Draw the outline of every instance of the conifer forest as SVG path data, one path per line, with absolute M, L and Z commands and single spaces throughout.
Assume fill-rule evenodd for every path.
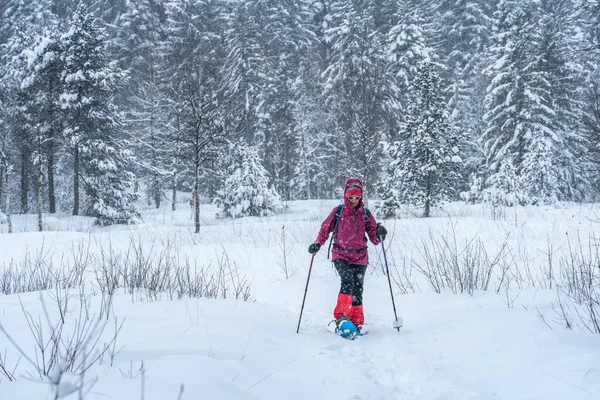
M 446 201 L 486 202 L 503 206 L 597 201 L 600 187 L 600 0 L 0 0 L 0 215 L 62 213 L 95 217 L 100 224 L 128 223 L 139 219 L 139 204 L 174 207 L 181 192 L 192 193 L 196 210 L 201 202 L 218 202 L 224 216 L 237 217 L 244 198 L 262 199 L 243 209 L 248 215 L 268 215 L 287 200 L 339 198 L 346 178 L 357 177 L 365 183 L 365 197 L 378 200 L 376 211 L 380 217 L 393 217 L 404 203 L 419 206 L 428 217 L 430 208 Z

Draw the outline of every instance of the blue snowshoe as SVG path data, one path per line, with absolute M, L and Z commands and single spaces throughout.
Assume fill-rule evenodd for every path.
M 347 317 L 343 316 L 335 320 L 336 326 L 335 333 L 345 339 L 350 340 L 354 340 L 358 334 L 357 328 Z

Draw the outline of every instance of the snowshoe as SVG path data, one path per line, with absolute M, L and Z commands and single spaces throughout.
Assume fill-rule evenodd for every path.
M 335 333 L 339 336 L 343 337 L 345 339 L 350 340 L 354 340 L 358 333 L 356 327 L 347 317 L 343 316 L 335 320 L 336 326 Z

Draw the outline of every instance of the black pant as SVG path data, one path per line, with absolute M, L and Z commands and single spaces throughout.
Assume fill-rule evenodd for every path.
M 347 261 L 342 259 L 337 259 L 333 261 L 333 263 L 341 279 L 341 284 L 340 293 L 352 295 L 352 306 L 358 306 L 362 305 L 362 296 L 363 292 L 364 278 L 367 267 L 366 265 L 351 264 Z

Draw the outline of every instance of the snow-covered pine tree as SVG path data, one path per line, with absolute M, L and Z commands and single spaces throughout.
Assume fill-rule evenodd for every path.
M 383 135 L 389 131 L 389 122 L 394 119 L 387 112 L 385 94 L 387 60 L 385 55 L 382 36 L 375 25 L 372 15 L 372 4 L 357 0 L 336 0 L 331 3 L 330 25 L 325 33 L 332 50 L 329 64 L 324 73 L 326 105 L 331 115 L 334 137 L 330 144 L 332 152 L 327 154 L 329 163 L 326 167 L 330 174 L 338 179 L 338 187 L 341 186 L 346 176 L 362 176 L 367 191 L 375 185 L 379 178 L 380 168 L 378 161 L 382 153 L 380 142 Z
M 27 68 L 22 72 L 23 78 L 19 88 L 19 97 L 21 101 L 20 114 L 24 122 L 23 131 L 31 145 L 31 152 L 29 156 L 33 165 L 32 172 L 35 190 L 35 200 L 38 219 L 38 230 L 43 232 L 43 188 L 47 179 L 52 181 L 52 186 L 48 192 L 53 209 L 55 213 L 54 182 L 54 138 L 62 134 L 62 128 L 59 113 L 59 97 L 62 92 L 60 80 L 62 70 L 60 60 L 62 53 L 58 39 L 58 34 L 48 32 L 44 35 L 38 36 L 34 45 L 23 54 L 27 54 Z M 49 169 L 49 175 L 43 174 L 47 165 Z
M 67 31 L 61 37 L 65 50 L 62 80 L 65 90 L 61 97 L 62 107 L 66 115 L 67 127 L 65 134 L 70 143 L 73 154 L 74 203 L 73 214 L 78 216 L 80 201 L 79 184 L 83 181 L 86 197 L 84 214 L 96 217 L 98 224 L 126 223 L 135 221 L 139 216 L 135 206 L 137 195 L 131 192 L 134 177 L 131 171 L 132 154 L 124 140 L 119 138 L 121 124 L 119 120 L 120 116 L 112 103 L 112 99 L 123 77 L 122 73 L 106 59 L 105 34 L 96 24 L 94 17 L 83 6 L 79 6 Z
M 600 68 L 590 72 L 590 85 L 586 92 L 585 104 L 582 119 L 582 137 L 584 145 L 581 151 L 578 155 L 583 161 L 581 166 L 583 174 L 589 184 L 588 193 L 589 198 L 597 201 L 600 191 L 600 87 Z
M 542 55 L 540 68 L 548 73 L 552 89 L 550 99 L 550 103 L 556 108 L 555 125 L 556 133 L 562 137 L 554 141 L 555 150 L 558 150 L 557 169 L 560 179 L 558 186 L 558 191 L 563 199 L 581 201 L 586 197 L 587 185 L 585 178 L 581 172 L 582 166 L 582 159 L 578 156 L 585 147 L 580 129 L 573 129 L 580 126 L 584 107 L 584 91 L 591 86 L 581 84 L 589 79 L 590 63 L 579 58 L 583 44 L 578 35 L 580 31 L 578 0 L 554 0 L 542 3 L 543 10 L 547 13 L 547 20 L 552 28 L 546 25 L 546 20 L 541 20 L 541 26 L 547 28 L 542 33 Z
M 223 190 L 216 202 L 221 209 L 220 216 L 236 218 L 250 216 L 269 216 L 275 214 L 282 206 L 279 194 L 269 183 L 268 173 L 262 164 L 258 151 L 255 147 L 242 144 L 231 145 L 229 153 L 231 157 L 231 164 L 228 177 L 225 182 Z
M 315 39 L 307 54 L 303 55 L 300 71 L 294 83 L 295 100 L 293 104 L 296 124 L 296 135 L 298 143 L 298 157 L 300 161 L 297 166 L 292 184 L 292 188 L 295 198 L 324 198 L 335 197 L 334 191 L 342 183 L 336 173 L 331 173 L 338 168 L 336 162 L 339 149 L 337 145 L 339 138 L 335 122 L 335 116 L 331 111 L 331 106 L 327 104 L 328 98 L 324 95 L 327 82 L 322 77 L 322 73 L 328 66 L 331 60 L 332 46 L 326 33 L 332 25 L 331 16 L 331 7 L 334 0 L 313 0 L 311 6 L 311 20 L 310 29 L 314 31 Z
M 263 34 L 269 41 L 263 45 L 268 63 L 264 65 L 266 75 L 270 77 L 264 98 L 257 110 L 263 128 L 260 136 L 265 139 L 263 156 L 266 168 L 273 180 L 274 187 L 284 200 L 291 200 L 292 184 L 295 167 L 299 162 L 299 149 L 298 126 L 304 122 L 296 120 L 293 110 L 297 96 L 295 83 L 301 63 L 308 55 L 315 40 L 315 35 L 309 20 L 308 5 L 305 0 L 270 1 L 270 10 Z
M 600 193 L 600 147 L 597 143 L 600 143 L 600 0 L 587 1 L 587 7 L 579 9 L 579 14 L 575 14 L 575 21 L 580 21 L 583 25 L 584 40 L 579 40 L 578 59 L 584 61 L 584 78 L 581 82 L 583 87 L 581 113 L 581 132 L 583 145 L 576 154 L 583 162 L 580 166 L 582 175 L 586 182 L 586 199 L 597 201 Z
M 485 0 L 439 0 L 435 10 L 439 16 L 435 22 L 435 29 L 437 38 L 435 49 L 440 58 L 445 64 L 447 68 L 442 75 L 446 77 L 446 82 L 452 82 L 456 79 L 468 79 L 470 74 L 477 65 L 476 59 L 484 50 L 489 40 L 491 24 L 491 4 Z
M 490 67 L 486 70 L 491 80 L 486 99 L 487 112 L 485 116 L 487 128 L 482 138 L 492 176 L 486 182 L 486 186 L 498 181 L 493 175 L 500 173 L 501 162 L 509 158 L 525 188 L 529 191 L 529 201 L 546 203 L 567 198 L 573 198 L 576 184 L 572 148 L 580 140 L 571 133 L 576 120 L 574 111 L 577 107 L 576 89 L 570 76 L 577 74 L 569 57 L 566 25 L 561 23 L 564 15 L 553 18 L 549 13 L 544 16 L 538 2 L 520 2 L 504 0 L 499 3 L 494 16 L 495 21 Z
M 582 108 L 580 92 L 578 88 L 578 81 L 584 81 L 583 71 L 585 66 L 578 58 L 580 42 L 576 37 L 579 29 L 573 22 L 573 11 L 577 8 L 572 0 L 549 0 L 542 3 L 538 23 L 540 35 L 539 52 L 542 56 L 537 58 L 536 69 L 545 76 L 546 87 L 539 84 L 544 98 L 539 102 L 551 110 L 549 119 L 542 115 L 540 127 L 531 138 L 523 164 L 522 176 L 532 198 L 545 203 L 550 203 L 567 199 L 580 200 L 583 195 L 580 189 L 582 181 L 579 176 L 580 160 L 574 155 L 580 152 L 582 140 L 578 130 L 574 129 L 580 122 L 579 112 Z
M 291 183 L 291 196 L 296 199 L 302 199 L 323 198 L 327 196 L 326 188 L 334 185 L 334 181 L 321 161 L 321 156 L 327 147 L 327 142 L 332 130 L 328 128 L 329 118 L 322 98 L 323 87 L 319 79 L 320 71 L 318 62 L 307 58 L 302 61 L 299 71 L 299 75 L 294 84 L 295 99 L 292 105 L 292 111 L 296 125 L 295 130 L 297 145 L 296 153 L 299 161 L 295 166 L 294 177 Z
M 27 26 L 27 30 L 31 32 L 40 33 L 45 29 L 55 25 L 56 21 L 56 16 L 51 12 L 52 0 L 12 0 L 8 1 L 4 1 L 0 3 L 0 45 L 7 43 L 13 35 L 17 34 L 23 26 Z
M 464 175 L 462 188 L 466 193 L 470 193 L 470 201 L 473 201 L 472 192 L 466 183 L 470 180 L 477 182 L 482 181 L 483 165 L 484 161 L 481 149 L 477 142 L 485 130 L 485 124 L 483 120 L 485 91 L 490 79 L 482 71 L 486 66 L 484 54 L 491 36 L 491 15 L 493 6 L 486 0 L 440 0 L 435 10 L 439 16 L 435 21 L 435 49 L 446 68 L 441 72 L 442 80 L 449 86 L 445 88 L 448 98 L 448 109 L 452 124 L 465 133 L 468 140 L 464 153 Z
M 596 52 L 600 52 L 600 0 L 589 0 L 583 4 L 584 8 L 584 24 L 588 39 Z M 590 50 L 589 48 L 586 50 Z
M 390 179 L 385 190 L 381 193 L 383 209 L 377 211 L 385 216 L 391 216 L 402 202 L 423 207 L 423 215 L 429 218 L 431 208 L 442 202 L 456 198 L 456 185 L 460 178 L 461 163 L 460 150 L 464 143 L 464 139 L 459 131 L 450 126 L 440 79 L 431 60 L 425 60 L 419 67 L 407 109 L 406 122 L 399 135 L 399 140 L 395 141 L 389 149 L 392 160 L 390 171 Z
M 520 176 L 521 165 L 526 154 L 528 137 L 538 126 L 531 117 L 541 116 L 537 111 L 547 114 L 548 108 L 532 110 L 542 97 L 537 85 L 542 82 L 547 89 L 547 82 L 543 82 L 545 77 L 535 71 L 532 61 L 536 53 L 539 37 L 534 21 L 531 1 L 524 5 L 515 0 L 500 0 L 494 14 L 494 22 L 489 64 L 486 73 L 492 81 L 487 90 L 485 119 L 487 127 L 481 139 L 485 150 L 489 174 L 485 179 L 486 188 L 494 191 L 493 182 L 501 182 L 506 178 L 493 176 L 497 174 L 504 175 L 508 169 L 499 167 L 509 162 L 512 166 L 508 171 L 516 170 L 516 175 Z
M 413 5 L 409 1 L 400 2 L 395 12 L 393 20 L 395 23 L 387 33 L 386 43 L 389 73 L 392 74 L 391 81 L 394 85 L 394 89 L 397 91 L 392 98 L 400 99 L 403 104 L 403 110 L 408 102 L 408 95 L 411 83 L 415 78 L 420 64 L 426 59 L 431 59 L 431 48 L 428 48 L 426 34 L 424 27 L 424 21 L 420 13 L 420 8 Z
M 264 36 L 266 23 L 265 18 L 269 14 L 267 0 L 237 1 L 230 12 L 225 15 L 227 23 L 226 27 L 225 38 L 227 53 L 224 65 L 224 89 L 227 94 L 228 124 L 235 135 L 247 141 L 257 145 L 259 149 L 264 149 L 265 140 L 259 115 L 256 111 L 264 100 L 264 96 L 272 78 L 265 73 L 272 69 L 268 64 L 274 62 L 266 57 L 265 48 L 270 38 Z
M 170 61 L 167 70 L 169 88 L 168 95 L 171 114 L 169 130 L 173 144 L 179 151 L 173 156 L 180 160 L 193 180 L 194 214 L 195 233 L 200 232 L 200 199 L 201 189 L 206 193 L 211 192 L 210 186 L 217 186 L 215 179 L 222 177 L 203 173 L 206 167 L 218 157 L 223 150 L 224 137 L 226 132 L 224 119 L 231 117 L 224 112 L 224 108 L 223 65 L 225 54 L 223 31 L 224 27 L 222 9 L 223 3 L 217 0 L 196 1 L 184 0 L 174 0 L 168 4 L 168 36 L 164 53 Z
M 136 176 L 146 181 L 147 204 L 153 203 L 159 209 L 163 195 L 163 189 L 174 173 L 171 163 L 173 146 L 168 140 L 164 123 L 166 119 L 166 103 L 164 85 L 164 60 L 160 53 L 165 34 L 166 11 L 161 2 L 144 2 L 127 2 L 125 13 L 119 16 L 116 36 L 113 41 L 120 64 L 127 69 L 128 78 L 117 100 L 121 108 L 126 110 L 125 124 L 133 150 L 136 155 Z
M 0 85 L 3 89 L 0 94 L 2 119 L 10 134 L 8 138 L 9 144 L 5 151 L 7 167 L 17 171 L 18 177 L 20 208 L 21 214 L 30 212 L 31 188 L 34 184 L 33 180 L 34 176 L 31 156 L 33 139 L 30 121 L 28 113 L 23 112 L 31 102 L 31 93 L 21 89 L 21 84 L 27 74 L 27 52 L 34 46 L 36 35 L 35 28 L 21 21 L 16 27 L 13 34 L 6 43 L 0 45 Z
M 7 86 L 3 79 L 2 69 L 0 66 L 0 220 L 8 225 L 8 233 L 12 233 L 12 225 L 10 205 L 10 196 L 11 192 L 10 183 L 10 178 L 12 170 L 12 161 L 15 157 L 12 153 L 14 147 L 12 141 L 11 132 L 9 125 L 6 100 Z M 0 53 L 2 53 L 3 45 L 0 45 Z M 5 60 L 0 55 L 0 63 Z
M 420 63 L 426 59 L 430 59 L 431 50 L 426 43 L 430 40 L 431 32 L 427 32 L 424 20 L 421 13 L 427 11 L 413 1 L 385 2 L 384 3 L 386 10 L 387 18 L 382 15 L 387 26 L 382 32 L 387 60 L 385 77 L 386 81 L 382 88 L 384 92 L 384 107 L 388 116 L 388 131 L 382 140 L 383 148 L 387 149 L 380 161 L 380 168 L 388 172 L 381 177 L 381 182 L 378 188 L 382 201 L 379 205 L 379 214 L 386 218 L 396 215 L 399 210 L 395 193 L 393 178 L 389 172 L 390 166 L 389 152 L 390 144 L 397 140 L 400 129 L 405 122 L 406 108 L 409 101 L 410 85 L 416 76 Z
M 33 48 L 28 52 L 29 56 L 28 67 L 26 75 L 21 84 L 21 90 L 30 92 L 31 102 L 27 108 L 27 112 L 35 129 L 32 133 L 35 138 L 36 148 L 34 157 L 39 166 L 35 169 L 39 172 L 38 182 L 42 175 L 42 168 L 46 167 L 45 175 L 47 187 L 46 191 L 48 203 L 47 209 L 51 214 L 57 211 L 55 179 L 59 153 L 63 143 L 63 117 L 60 107 L 60 97 L 63 92 L 63 86 L 61 80 L 61 75 L 63 71 L 63 49 L 57 29 L 52 29 L 39 36 Z

